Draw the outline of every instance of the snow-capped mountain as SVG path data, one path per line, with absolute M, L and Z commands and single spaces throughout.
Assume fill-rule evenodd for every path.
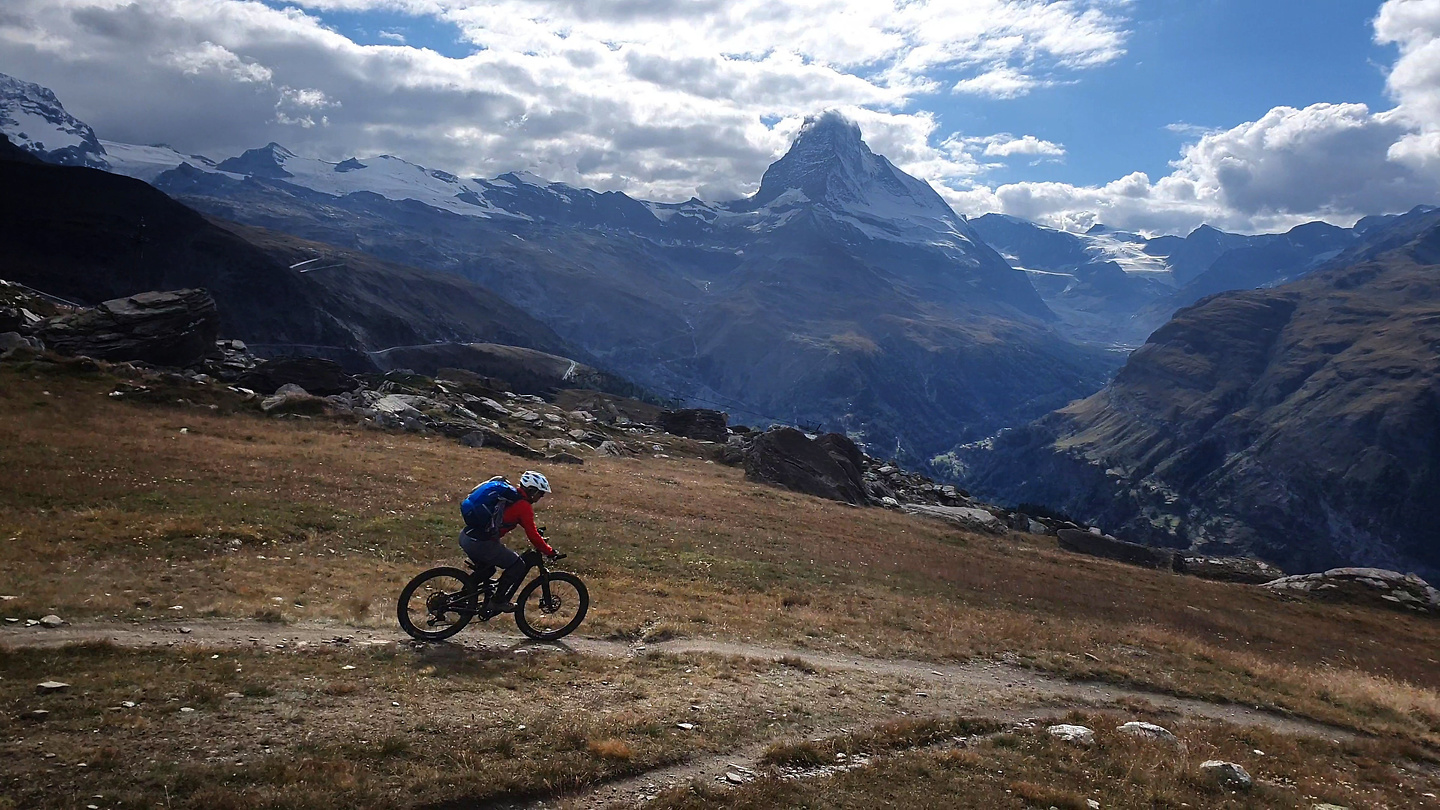
M 755 196 L 725 206 L 732 211 L 758 211 L 775 217 L 803 207 L 812 207 L 853 226 L 870 237 L 883 240 L 914 241 L 966 251 L 981 241 L 930 185 L 899 170 L 887 158 L 873 153 L 863 141 L 859 127 L 832 110 L 806 122 L 789 151 L 767 169 Z
M 1115 358 L 1071 344 L 1049 325 L 1054 318 L 1023 273 L 1016 272 L 928 187 L 867 148 L 856 125 L 830 113 L 808 123 L 790 148 L 764 175 L 754 197 L 726 202 L 650 203 L 619 193 L 580 189 L 517 172 L 470 180 L 390 156 L 356 157 L 334 162 L 300 156 L 274 143 L 214 162 L 164 147 L 105 147 L 109 169 L 138 177 L 206 214 L 410 264 L 464 275 L 512 302 L 606 367 L 660 394 L 729 411 L 740 421 L 763 425 L 774 420 L 839 428 L 912 462 L 1048 410 L 1102 386 Z
M 1284 234 L 1240 235 L 1202 226 L 1184 237 L 1164 236 L 1153 238 L 1096 226 L 1084 233 L 1064 232 L 1006 215 L 988 214 L 972 221 L 975 230 L 1016 268 L 1024 270 L 1043 299 L 1060 318 L 1067 333 L 1078 340 L 1131 347 L 1137 346 L 1181 308 L 1215 292 L 1275 285 L 1319 269 L 1355 242 L 1361 229 L 1344 229 L 1318 222 L 1301 225 Z
M 15 144 L 51 163 L 107 168 L 104 149 L 91 127 L 67 113 L 54 93 L 45 87 L 0 73 L 0 130 Z

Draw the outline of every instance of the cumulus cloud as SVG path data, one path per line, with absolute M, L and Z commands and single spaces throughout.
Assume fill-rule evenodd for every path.
M 1367 214 L 1406 210 L 1420 203 L 1440 203 L 1440 0 L 1386 0 L 1374 21 L 1376 42 L 1397 45 L 1399 54 L 1387 77 L 1387 88 L 1396 105 L 1391 110 L 1375 111 L 1360 103 L 1320 103 L 1301 109 L 1278 106 L 1257 120 L 1214 132 L 1178 123 L 1169 129 L 1195 138 L 1172 164 L 1172 173 L 1154 182 L 1140 172 L 1101 186 L 1084 187 L 1057 183 L 1026 183 L 953 190 L 951 200 L 969 212 L 1000 211 L 1070 229 L 1082 229 L 1096 222 L 1152 232 L 1184 232 L 1205 223 L 1245 231 L 1279 230 L 1317 218 L 1346 225 Z
M 1000 134 L 979 138 L 967 139 L 972 143 L 983 145 L 983 154 L 988 157 L 1032 156 L 1057 158 L 1065 156 L 1067 150 L 1061 145 L 1029 135 L 1017 137 L 1009 133 Z
M 523 168 L 557 180 L 661 199 L 682 199 L 694 193 L 734 196 L 754 189 L 766 165 L 783 151 L 804 117 L 826 107 L 850 111 L 876 149 L 935 182 L 964 184 L 984 170 L 969 150 L 950 148 L 920 99 L 950 92 L 956 80 L 1003 75 L 1030 88 L 1112 61 L 1125 52 L 1127 0 L 694 0 L 297 0 L 289 7 L 247 0 L 5 0 L 0 19 L 0 64 L 6 72 L 53 87 L 70 109 L 112 140 L 167 143 L 218 158 L 274 139 L 301 153 L 332 159 L 386 152 L 461 174 L 489 175 Z M 392 36 L 375 45 L 360 45 L 324 23 L 331 10 L 387 12 L 386 30 L 399 12 L 452 27 L 473 52 L 457 59 Z

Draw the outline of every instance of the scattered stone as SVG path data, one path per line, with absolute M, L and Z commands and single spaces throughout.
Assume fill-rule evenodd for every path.
M 136 708 L 138 704 L 133 701 L 122 701 L 120 705 L 123 708 L 127 709 L 131 709 Z
M 62 618 L 54 614 L 50 614 L 42 617 L 39 621 L 39 624 L 48 628 L 57 628 L 62 626 L 66 623 Z
M 1277 567 L 1254 558 L 1179 555 L 1176 559 L 1175 571 L 1205 579 L 1250 584 L 1264 584 L 1285 576 L 1284 572 Z
M 577 465 L 583 465 L 585 462 L 583 458 L 568 452 L 560 452 L 546 459 L 553 463 L 557 463 Z
M 1047 727 L 1047 732 L 1052 736 L 1063 741 L 1079 745 L 1088 746 L 1095 744 L 1094 731 L 1084 726 L 1067 724 L 1058 724 Z
M 38 684 L 36 688 L 38 693 L 45 694 L 52 694 L 66 691 L 70 688 L 70 684 L 64 682 L 54 681 L 45 681 Z
M 614 457 L 624 457 L 630 454 L 621 444 L 610 440 L 608 440 L 601 443 L 597 448 L 597 452 L 603 456 Z
M 683 730 L 690 731 L 696 728 L 695 724 L 686 722 L 680 722 L 682 723 L 677 723 L 677 727 Z
M 43 721 L 48 718 L 50 711 L 43 709 L 29 711 L 25 716 L 27 719 L 38 722 Z
M 1181 741 L 1173 733 L 1163 727 L 1146 722 L 1136 721 L 1130 721 L 1118 727 L 1117 731 L 1135 737 L 1156 740 L 1178 745 Z
M 186 706 L 188 707 L 182 707 L 178 710 L 182 713 L 192 713 L 196 711 L 194 708 Z
M 724 779 L 731 784 L 738 785 L 743 784 L 749 780 L 742 774 L 732 771 L 727 771 L 724 776 Z
M 1237 764 L 1218 760 L 1210 760 L 1202 763 L 1200 767 L 1201 773 L 1210 779 L 1228 788 L 1239 790 L 1249 789 L 1253 784 L 1253 779 L 1243 767 Z
M 179 628 L 179 633 L 187 635 L 193 633 L 193 629 L 187 626 L 183 626 Z

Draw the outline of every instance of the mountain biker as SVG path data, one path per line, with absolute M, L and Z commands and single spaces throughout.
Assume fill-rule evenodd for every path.
M 528 567 L 521 556 L 509 548 L 499 539 L 519 525 L 537 551 L 550 558 L 557 554 L 536 527 L 533 505 L 552 491 L 545 475 L 532 470 L 523 473 L 516 488 L 499 475 L 477 486 L 462 503 L 461 510 L 467 526 L 459 535 L 460 547 L 476 565 L 477 572 L 488 578 L 493 568 L 500 568 L 503 572 L 495 591 L 483 614 L 487 618 L 505 612 L 513 612 L 516 606 L 510 601 Z

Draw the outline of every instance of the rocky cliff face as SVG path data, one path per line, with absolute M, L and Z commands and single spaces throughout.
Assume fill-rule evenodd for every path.
M 959 451 L 960 465 L 972 490 L 1002 499 L 1043 503 L 1110 529 L 1122 538 L 1213 553 L 1252 553 L 1297 573 L 1353 564 L 1416 571 L 1433 578 L 1440 569 L 1440 534 L 1432 518 L 1440 508 L 1440 214 L 1419 210 L 1371 234 L 1347 256 L 1354 263 L 1276 288 L 1218 295 L 1186 309 L 1154 334 L 1104 390 L 1029 425 Z M 1409 240 L 1395 248 L 1397 233 Z

